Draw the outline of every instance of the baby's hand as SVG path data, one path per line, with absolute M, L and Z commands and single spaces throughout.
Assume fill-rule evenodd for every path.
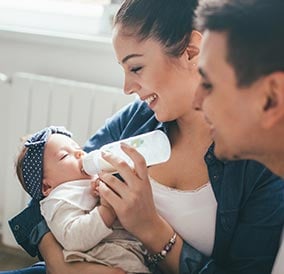
M 100 180 L 98 176 L 95 180 L 92 180 L 92 186 L 91 184 L 92 190 L 92 192 L 94 197 L 100 197 L 100 201 L 100 204 L 98 205 L 98 209 L 103 220 L 106 226 L 110 228 L 113 224 L 116 218 L 116 214 L 114 210 L 110 204 L 103 198 L 101 197 L 100 196 L 98 191 L 97 189 L 100 183 Z
M 100 203 L 101 205 L 106 207 L 113 211 L 114 211 L 111 205 L 102 197 L 100 197 Z
M 113 208 L 107 203 L 101 199 L 101 202 L 99 206 L 98 205 L 98 210 L 106 226 L 110 228 L 112 227 L 116 219 L 116 214 Z
M 91 181 L 91 193 L 94 198 L 98 198 L 100 196 L 98 191 L 97 188 L 99 185 L 100 180 L 98 176 L 94 177 Z

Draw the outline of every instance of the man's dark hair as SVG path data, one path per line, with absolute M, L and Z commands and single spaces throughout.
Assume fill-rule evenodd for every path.
M 234 68 L 239 86 L 248 86 L 261 77 L 276 71 L 284 71 L 284 0 L 200 0 L 196 13 L 195 24 L 196 28 L 202 31 L 206 30 L 226 33 L 228 46 L 227 61 Z

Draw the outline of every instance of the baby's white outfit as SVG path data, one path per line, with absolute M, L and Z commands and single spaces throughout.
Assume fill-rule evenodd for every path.
M 67 262 L 80 261 L 87 261 L 120 268 L 129 273 L 150 273 L 149 269 L 145 266 L 145 258 L 146 252 L 141 243 L 128 232 L 117 222 L 113 225 L 112 229 L 108 228 L 103 221 L 96 207 L 98 200 L 92 196 L 91 191 L 90 180 L 79 180 L 64 183 L 56 187 L 47 197 L 40 201 L 41 211 L 52 233 L 64 249 L 64 257 Z

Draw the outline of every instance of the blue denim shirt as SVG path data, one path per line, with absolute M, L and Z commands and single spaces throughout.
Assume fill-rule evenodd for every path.
M 231 274 L 235 273 L 242 274 L 266 274 L 271 273 L 272 266 L 277 252 L 284 219 L 284 182 L 259 163 L 252 161 L 245 161 L 223 162 L 214 157 L 214 145 L 212 145 L 205 156 L 205 161 L 208 167 L 209 175 L 212 186 L 218 205 L 217 209 L 215 239 L 212 256 L 208 257 L 204 255 L 184 241 L 180 261 L 180 273 L 221 273 Z M 170 123 L 161 123 L 156 120 L 153 112 L 142 101 L 137 101 L 124 108 L 106 122 L 105 126 L 87 141 L 85 148 L 87 152 L 99 148 L 104 144 L 157 129 L 161 129 L 168 134 L 168 127 Z M 37 246 L 45 233 L 49 231 L 43 218 L 40 214 L 39 206 L 36 201 L 31 201 L 30 205 L 18 215 L 9 221 L 10 226 L 18 243 L 32 256 L 39 255 Z

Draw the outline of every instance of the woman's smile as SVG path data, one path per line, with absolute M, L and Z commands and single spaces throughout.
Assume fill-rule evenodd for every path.
M 151 95 L 145 99 L 144 100 L 148 105 L 149 106 L 153 105 L 152 104 L 155 100 L 156 98 L 157 100 L 157 96 L 158 95 L 154 94 L 152 95 Z

